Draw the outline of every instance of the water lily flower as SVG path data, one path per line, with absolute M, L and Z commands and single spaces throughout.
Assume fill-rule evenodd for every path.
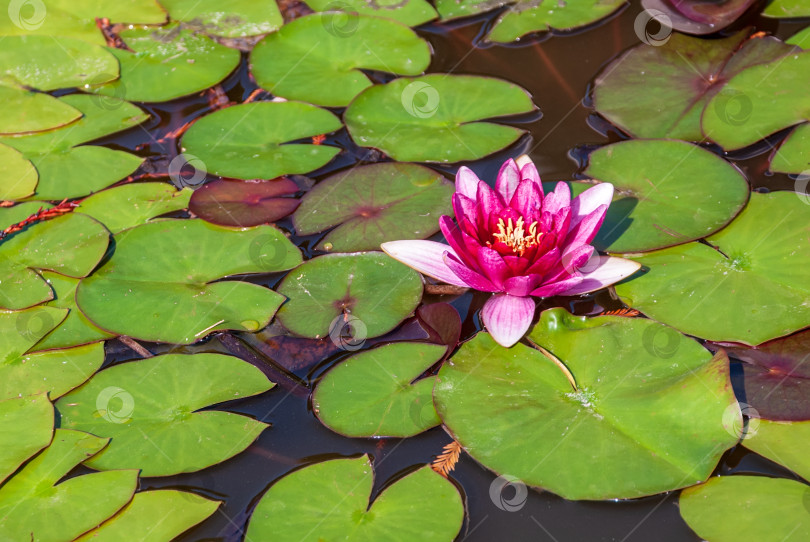
M 494 190 L 464 166 L 456 175 L 456 190 L 452 200 L 457 226 L 449 216 L 440 217 L 440 228 L 449 245 L 427 240 L 408 240 L 387 242 L 380 245 L 388 255 L 424 274 L 449 284 L 495 293 L 485 304 L 481 313 L 483 324 L 499 344 L 508 347 L 520 340 L 531 325 L 535 310 L 534 297 L 583 294 L 608 286 L 634 273 L 641 265 L 626 259 L 598 255 L 590 244 L 602 223 L 613 195 L 613 186 L 608 183 L 597 184 L 571 200 L 570 188 L 561 181 L 550 194 L 544 194 L 537 168 L 524 155 L 516 161 L 510 158 L 500 169 Z

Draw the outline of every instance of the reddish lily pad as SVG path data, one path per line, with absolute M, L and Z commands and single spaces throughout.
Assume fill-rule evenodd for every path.
M 209 222 L 225 226 L 241 227 L 272 223 L 292 213 L 298 207 L 300 200 L 289 197 L 300 190 L 297 184 L 288 178 L 283 177 L 273 180 L 242 180 L 226 179 L 210 182 L 193 192 L 188 208 L 197 216 Z
M 345 252 L 379 249 L 381 243 L 401 239 L 424 239 L 439 231 L 438 220 L 441 215 L 452 213 L 451 198 L 454 191 L 453 185 L 431 169 L 414 164 L 380 163 L 353 168 L 330 177 L 321 182 L 305 195 L 292 220 L 299 235 L 309 235 L 334 227 L 317 245 L 318 250 Z
M 719 2 L 695 2 L 691 0 L 642 0 L 642 5 L 648 13 L 654 14 L 655 10 L 669 18 L 663 21 L 662 32 L 671 33 L 671 29 L 694 35 L 702 35 L 715 33 L 731 25 L 759 0 L 731 0 Z
M 703 142 L 705 137 L 701 127 L 701 114 L 709 102 L 733 76 L 748 68 L 783 57 L 795 49 L 772 37 L 748 38 L 748 31 L 742 31 L 729 37 L 716 40 L 707 40 L 675 33 L 671 35 L 666 43 L 653 46 L 643 43 L 629 50 L 608 65 L 596 79 L 593 97 L 595 108 L 600 114 L 632 136 L 647 138 L 669 138 Z M 750 113 L 747 100 L 727 92 L 710 107 L 717 108 L 717 115 L 733 129 L 742 124 Z
M 433 303 L 425 305 L 421 305 L 417 311 L 416 315 L 420 323 L 431 335 L 433 341 L 447 346 L 447 351 L 451 352 L 458 344 L 461 334 L 462 322 L 457 310 L 453 306 L 448 303 Z

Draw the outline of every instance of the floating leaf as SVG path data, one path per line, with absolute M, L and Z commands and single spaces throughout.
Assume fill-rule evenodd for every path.
M 702 117 L 702 127 L 705 134 L 727 150 L 739 149 L 757 142 L 769 135 L 799 123 L 810 120 L 810 95 L 806 91 L 810 81 L 810 50 L 791 54 L 782 58 L 746 69 L 732 78 L 708 104 Z M 727 113 L 734 104 L 738 113 L 732 118 Z
M 462 322 L 457 310 L 453 306 L 448 303 L 432 303 L 425 305 L 421 305 L 417 311 L 417 317 L 420 323 L 435 333 L 434 339 L 437 343 L 446 345 L 448 352 L 452 351 L 458 344 L 461 334 Z
M 123 470 L 77 476 L 61 481 L 78 464 L 98 453 L 109 441 L 85 433 L 56 428 L 51 445 L 29 462 L 0 488 L 0 539 L 17 541 L 28 540 L 56 541 L 71 540 L 99 524 L 120 510 L 131 498 L 137 486 L 138 470 Z
M 723 452 L 737 442 L 738 436 L 727 424 L 740 416 L 729 379 L 727 358 L 711 356 L 700 344 L 658 323 L 644 319 L 609 316 L 590 318 L 572 316 L 560 307 L 543 312 L 537 325 L 529 333 L 530 340 L 544 347 L 567 367 L 578 385 L 576 391 L 552 358 L 519 343 L 508 350 L 496 344 L 489 334 L 480 332 L 440 368 L 434 394 L 437 411 L 446 427 L 471 456 L 495 472 L 516 477 L 526 484 L 542 487 L 569 499 L 634 498 L 679 488 L 704 480 L 710 475 Z M 656 343 L 657 334 L 676 339 L 676 348 L 660 349 Z M 598 461 L 594 461 L 594 450 L 598 451 Z
M 806 17 L 810 16 L 810 3 L 806 0 L 771 0 L 761 15 L 776 18 L 793 18 Z
M 257 2 L 250 0 L 228 0 L 224 2 L 220 0 L 161 0 L 172 20 L 185 22 L 190 27 L 197 28 L 208 34 L 232 38 L 237 38 L 253 36 L 274 32 L 282 26 L 283 22 L 282 16 L 275 1 Z
M 292 213 L 301 202 L 297 199 L 283 196 L 295 195 L 300 189 L 296 183 L 286 177 L 273 180 L 260 180 L 248 181 L 224 179 L 207 183 L 195 191 L 191 198 L 189 209 L 197 216 L 211 223 L 227 226 L 241 227 L 272 223 Z
M 420 433 L 440 423 L 433 406 L 432 392 L 435 378 L 429 377 L 413 382 L 445 354 L 446 348 L 441 345 L 402 342 L 387 344 L 355 355 L 331 369 L 319 382 L 313 395 L 313 406 L 321 422 L 334 431 L 350 437 L 409 437 Z
M 452 484 L 426 466 L 401 478 L 384 489 L 370 505 L 370 498 L 374 481 L 372 467 L 367 455 L 354 459 L 336 459 L 315 464 L 289 474 L 273 484 L 260 500 L 249 522 L 246 538 L 250 540 L 264 540 L 306 542 L 331 539 L 349 539 L 355 542 L 390 541 L 394 542 L 418 540 L 425 542 L 449 542 L 455 539 L 462 525 L 464 510 L 460 495 Z
M 627 51 L 605 67 L 595 80 L 593 96 L 594 106 L 600 114 L 632 136 L 644 138 L 667 138 L 701 141 L 705 139 L 701 126 L 701 115 L 712 97 L 717 95 L 732 77 L 748 68 L 778 59 L 796 50 L 771 37 L 748 38 L 748 31 L 742 31 L 726 38 L 707 40 L 675 33 L 664 43 L 655 42 L 653 46 L 643 43 Z M 742 96 L 724 91 L 711 107 L 715 109 L 715 116 L 722 119 L 730 129 L 738 129 L 750 112 L 749 104 Z
M 206 36 L 182 29 L 174 23 L 160 28 L 149 27 L 129 29 L 121 32 L 120 36 L 133 52 L 120 49 L 108 48 L 121 64 L 121 79 L 104 85 L 91 87 L 90 91 L 109 96 L 119 97 L 130 101 L 143 102 L 164 102 L 198 92 L 217 84 L 230 74 L 238 65 L 240 57 L 239 51 L 220 45 Z
M 49 444 L 52 437 L 54 418 L 53 407 L 46 394 L 0 400 L 0 432 L 3 436 L 5 443 L 0 449 L 0 484 L 29 458 Z
M 334 175 L 320 182 L 304 196 L 301 205 L 292 217 L 298 235 L 310 235 L 336 226 L 318 244 L 317 249 L 344 252 L 378 249 L 383 242 L 401 239 L 425 239 L 438 231 L 438 218 L 444 214 L 452 214 L 451 197 L 454 192 L 454 186 L 437 173 L 425 167 L 413 164 L 379 163 L 354 168 Z
M 372 86 L 372 82 L 360 69 L 374 70 L 404 75 L 420 75 L 430 64 L 430 46 L 407 26 L 388 19 L 352 14 L 345 17 L 351 17 L 351 27 L 339 33 L 333 24 L 337 14 L 330 12 L 301 17 L 287 24 L 278 32 L 269 35 L 256 45 L 251 54 L 251 71 L 259 85 L 275 95 L 325 106 L 345 106 L 364 89 Z
M 419 274 L 381 252 L 337 254 L 321 256 L 307 261 L 286 276 L 276 291 L 289 298 L 279 311 L 278 320 L 289 330 L 304 337 L 319 338 L 334 334 L 336 339 L 340 339 L 343 327 L 351 327 L 352 338 L 360 340 L 381 335 L 393 329 L 417 307 L 422 295 L 422 280 Z
M 686 489 L 681 494 L 679 505 L 682 517 L 701 538 L 713 542 L 762 542 L 768 540 L 784 542 L 801 542 L 810 539 L 810 511 L 807 504 L 810 497 L 810 491 L 807 485 L 792 480 L 750 476 L 724 476 L 711 478 L 707 483 Z
M 482 158 L 514 143 L 525 131 L 489 122 L 473 122 L 491 118 L 531 112 L 536 109 L 528 93 L 520 87 L 494 78 L 445 74 L 432 74 L 416 78 L 401 78 L 384 85 L 376 85 L 365 90 L 350 104 L 344 115 L 346 125 L 353 139 L 358 145 L 377 148 L 398 161 L 433 162 L 455 162 Z
M 171 354 L 115 365 L 96 374 L 85 385 L 62 398 L 56 403 L 62 426 L 112 438 L 109 447 L 84 463 L 97 470 L 140 468 L 142 476 L 167 476 L 185 472 L 193 472 L 223 461 L 239 453 L 249 446 L 268 425 L 234 413 L 201 409 L 229 400 L 257 395 L 273 387 L 259 369 L 232 356 L 205 353 L 191 355 Z
M 0 101 L 3 105 L 3 114 L 0 118 L 0 134 L 8 134 L 34 132 L 56 128 L 70 123 L 81 117 L 81 112 L 69 106 L 61 101 L 46 94 L 26 90 L 21 87 L 0 83 Z M 0 16 L 0 21 L 4 19 Z
M 518 40 L 526 34 L 553 30 L 570 30 L 591 24 L 610 15 L 625 4 L 625 0 L 579 0 L 575 2 L 561 2 L 555 0 L 437 0 L 437 9 L 443 20 L 452 19 L 490 11 L 505 5 L 509 7 L 498 19 L 487 37 L 491 41 L 505 43 Z
M 32 163 L 14 148 L 0 144 L 0 200 L 17 200 L 33 194 L 36 188 L 38 177 L 37 172 Z
M 696 242 L 630 257 L 649 269 L 644 274 L 635 276 L 615 286 L 617 293 L 632 307 L 685 333 L 710 340 L 758 344 L 793 332 L 810 325 L 810 306 L 796 301 L 807 299 L 810 294 L 810 254 L 807 249 L 807 226 L 810 210 L 795 192 L 775 192 L 769 194 L 753 193 L 748 205 L 730 225 L 707 239 L 708 245 Z
M 747 181 L 738 169 L 713 153 L 691 144 L 679 141 L 661 140 L 631 140 L 602 147 L 589 155 L 589 167 L 583 172 L 591 178 L 614 184 L 616 194 L 595 242 L 597 248 L 614 252 L 640 252 L 683 243 L 710 235 L 728 224 L 748 200 L 749 188 Z
M 182 139 L 183 152 L 196 156 L 201 163 L 202 168 L 217 175 L 245 179 L 272 179 L 283 175 L 310 172 L 328 163 L 340 150 L 336 147 L 308 144 L 293 144 L 288 142 L 336 131 L 342 126 L 339 119 L 330 112 L 312 105 L 298 102 L 260 102 L 229 107 L 206 116 L 194 123 Z
M 647 24 L 653 20 L 658 20 L 660 25 L 660 33 L 669 35 L 673 29 L 682 32 L 695 35 L 703 35 L 712 34 L 728 27 L 747 12 L 758 0 L 730 0 L 719 2 L 694 2 L 690 0 L 642 0 L 642 6 L 648 14 Z M 654 37 L 647 34 L 647 39 Z
M 341 0 L 337 3 L 333 0 L 307 0 L 306 4 L 314 10 L 320 12 L 333 12 L 326 15 L 324 20 L 326 25 L 337 35 L 351 33 L 356 26 L 357 15 L 371 15 L 395 20 L 412 27 L 420 25 L 437 17 L 436 11 L 430 3 L 424 0 L 375 0 L 370 2 L 366 0 Z
M 149 182 L 123 185 L 99 192 L 81 201 L 80 211 L 94 218 L 105 225 L 111 232 L 116 233 L 128 228 L 143 224 L 158 216 L 187 208 L 193 191 L 187 187 L 178 191 L 174 186 L 166 183 Z
M 78 538 L 75 542 L 115 542 L 128 539 L 143 542 L 163 542 L 173 540 L 188 529 L 206 519 L 215 512 L 221 502 L 208 500 L 193 493 L 173 490 L 152 490 L 136 493 L 131 501 L 121 511 L 101 525 Z
M 264 287 L 246 282 L 217 280 L 230 275 L 275 272 L 292 268 L 301 262 L 300 251 L 278 230 L 270 225 L 238 230 L 211 225 L 201 220 L 164 220 L 143 225 L 118 233 L 115 237 L 116 248 L 112 258 L 91 276 L 80 283 L 76 293 L 76 302 L 83 313 L 97 326 L 107 331 L 145 340 L 189 344 L 216 330 L 229 329 L 256 331 L 266 326 L 284 298 Z
M 69 277 L 80 278 L 89 274 L 105 254 L 109 241 L 109 232 L 97 221 L 79 213 L 70 214 L 38 223 L 5 239 L 0 245 L 0 308 L 21 309 L 52 299 L 53 295 L 51 289 L 35 270 L 51 270 Z
M 803 30 L 798 32 L 786 41 L 786 43 L 796 45 L 804 49 L 810 49 L 810 27 L 808 27 Z
M 742 444 L 747 448 L 795 472 L 807 480 L 810 479 L 810 460 L 806 452 L 806 444 L 810 435 L 810 421 L 790 423 L 766 420 L 754 420 L 749 423 L 749 432 Z
M 115 57 L 103 48 L 75 38 L 51 36 L 3 36 L 3 46 L 0 50 L 0 79 L 3 76 L 18 84 L 45 91 L 82 86 L 86 84 L 112 81 L 118 77 L 119 69 Z
M 770 167 L 771 171 L 784 173 L 804 175 L 810 175 L 810 124 L 802 124 L 794 129 L 788 137 L 781 144 L 776 151 L 771 160 Z
M 36 166 L 40 178 L 33 199 L 54 200 L 79 197 L 106 187 L 133 173 L 144 159 L 129 153 L 98 146 L 78 146 L 84 143 L 137 126 L 149 117 L 138 107 L 122 100 L 79 94 L 63 96 L 59 100 L 82 113 L 82 118 L 61 129 L 27 135 L 0 138 L 3 143 L 17 149 Z

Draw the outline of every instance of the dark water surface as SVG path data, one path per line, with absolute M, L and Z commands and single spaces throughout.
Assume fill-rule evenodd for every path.
M 257 335 L 240 338 L 251 345 L 259 366 L 272 360 L 285 367 L 301 385 L 280 385 L 261 396 L 229 403 L 219 408 L 253 416 L 272 425 L 241 455 L 196 474 L 142 479 L 142 489 L 181 487 L 225 502 L 211 518 L 182 536 L 181 541 L 242 541 L 246 524 L 258 499 L 275 480 L 296 468 L 322 460 L 366 453 L 373 457 L 376 473 L 375 494 L 397 477 L 433 460 L 451 440 L 440 427 L 410 439 L 349 439 L 324 428 L 313 415 L 305 389 L 329 367 L 347 355 L 331 347 L 330 341 L 288 340 L 275 337 L 284 331 L 274 325 Z M 587 149 L 624 138 L 587 106 L 592 78 L 618 53 L 639 43 L 632 26 L 640 7 L 636 3 L 597 27 L 573 35 L 553 36 L 512 46 L 471 47 L 495 17 L 489 16 L 471 24 L 428 25 L 419 32 L 432 43 L 435 53 L 429 72 L 490 75 L 517 83 L 530 91 L 541 112 L 513 122 L 532 132 L 511 148 L 470 166 L 483 178 L 493 180 L 503 159 L 528 152 L 536 163 L 544 180 L 569 180 L 577 176 Z M 701 540 L 681 520 L 677 506 L 678 492 L 630 501 L 610 502 L 570 502 L 546 492 L 530 490 L 525 505 L 514 513 L 500 509 L 488 495 L 495 476 L 464 454 L 450 477 L 462 491 L 469 514 L 457 541 L 636 541 L 685 542 Z M 117 147 L 138 151 L 143 156 L 156 158 L 178 152 L 173 143 L 157 143 L 158 137 L 211 110 L 203 96 L 146 107 L 154 116 L 147 124 L 101 142 Z M 765 176 L 769 148 L 764 145 L 734 159 L 756 189 L 793 189 L 793 181 L 782 175 Z M 716 472 L 786 474 L 782 468 L 737 446 L 726 454 Z M 462 339 L 468 338 L 480 328 L 474 314 L 486 298 L 469 294 L 457 298 L 426 296 L 424 302 L 451 301 L 464 319 Z M 352 145 L 344 129 L 330 140 L 347 149 L 332 163 L 312 177 L 316 179 L 375 156 Z M 241 101 L 256 88 L 247 75 L 245 56 L 240 70 L 222 84 L 232 101 Z M 576 301 L 568 310 L 585 313 L 622 306 L 605 294 Z M 745 22 L 784 38 L 804 26 L 756 18 Z M 234 337 L 228 343 L 216 337 L 200 345 L 173 350 L 183 352 L 215 351 L 229 352 L 223 342 L 233 348 Z M 133 353 L 116 341 L 108 343 L 108 364 L 131 358 Z M 317 236 L 305 238 L 291 237 L 310 258 Z M 249 279 L 272 287 L 280 280 L 281 274 Z M 170 350 L 166 345 L 147 345 L 155 353 Z M 292 231 L 289 219 L 277 224 L 286 231 Z M 457 166 L 440 168 L 451 177 Z

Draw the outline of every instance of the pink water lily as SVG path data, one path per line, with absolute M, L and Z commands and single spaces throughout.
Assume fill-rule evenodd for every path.
M 424 274 L 446 283 L 496 293 L 485 304 L 481 313 L 483 323 L 498 343 L 507 347 L 512 346 L 526 333 L 534 317 L 535 303 L 532 297 L 582 294 L 608 286 L 634 273 L 641 265 L 626 259 L 597 255 L 590 244 L 602 223 L 613 195 L 613 186 L 608 183 L 596 184 L 572 200 L 569 187 L 560 181 L 551 193 L 545 194 L 535 165 L 525 156 L 515 161 L 510 159 L 501 167 L 494 190 L 464 166 L 456 175 L 456 190 L 452 200 L 457 226 L 449 216 L 440 217 L 440 228 L 449 245 L 427 240 L 407 240 L 382 243 L 382 249 L 392 257 Z

